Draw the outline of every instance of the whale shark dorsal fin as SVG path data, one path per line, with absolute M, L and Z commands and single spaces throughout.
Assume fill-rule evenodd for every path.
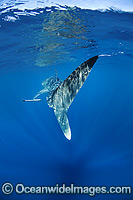
M 71 140 L 71 132 L 67 115 L 67 112 L 70 106 L 78 92 L 83 85 L 89 74 L 93 66 L 98 58 L 98 56 L 94 56 L 96 57 L 93 57 L 83 63 L 70 74 L 59 86 L 53 93 L 53 98 L 52 102 L 53 104 L 54 112 L 62 130 L 67 139 Z

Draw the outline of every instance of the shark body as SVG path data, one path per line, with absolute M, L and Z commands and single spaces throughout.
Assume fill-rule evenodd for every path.
M 44 88 L 40 91 L 38 93 L 33 99 L 29 100 L 23 100 L 24 102 L 28 101 L 37 102 L 35 101 L 39 101 L 42 99 L 37 99 L 37 97 L 46 92 L 48 92 L 47 102 L 50 108 L 51 106 L 54 110 L 55 115 L 60 126 L 65 136 L 68 140 L 71 140 L 71 131 L 67 115 L 67 112 L 70 106 L 78 92 L 83 85 L 89 74 L 93 66 L 97 60 L 99 56 L 95 56 L 91 58 L 83 63 L 77 68 L 63 81 L 62 81 L 57 77 L 57 73 L 55 77 L 51 77 L 45 80 L 42 84 Z

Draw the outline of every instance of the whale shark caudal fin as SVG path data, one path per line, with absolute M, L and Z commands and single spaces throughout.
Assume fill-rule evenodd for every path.
M 70 106 L 78 92 L 83 85 L 89 74 L 93 66 L 97 60 L 98 58 L 98 56 L 94 56 L 96 57 L 93 57 L 83 63 L 70 74 L 56 89 L 53 93 L 52 96 L 52 106 L 50 107 L 53 107 L 55 115 L 62 130 L 67 139 L 71 140 L 71 130 L 69 124 L 68 118 L 67 116 L 67 112 Z
M 53 76 L 47 79 L 42 83 L 43 89 L 37 93 L 37 94 L 33 99 L 27 100 L 23 100 L 23 102 L 37 102 L 42 100 L 40 99 L 36 99 L 37 97 L 46 92 L 48 92 L 47 102 L 50 108 L 51 106 L 54 110 L 55 115 L 60 126 L 65 136 L 68 140 L 71 140 L 71 131 L 67 115 L 67 112 L 70 106 L 78 92 L 83 85 L 89 74 L 93 66 L 97 60 L 99 56 L 94 56 L 96 57 L 93 57 L 83 63 L 77 68 L 62 82 L 57 76 L 57 72 L 56 71 L 56 75 L 54 78 Z

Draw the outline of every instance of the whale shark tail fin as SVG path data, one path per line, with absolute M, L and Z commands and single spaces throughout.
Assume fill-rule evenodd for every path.
M 94 56 L 96 57 L 93 57 L 83 63 L 70 74 L 57 88 L 53 93 L 52 96 L 52 107 L 54 108 L 54 112 L 62 130 L 67 139 L 71 140 L 71 132 L 67 115 L 67 112 L 70 106 L 80 89 L 83 85 L 89 74 L 93 66 L 98 58 L 98 56 Z
M 54 112 L 58 122 L 65 136 L 68 140 L 71 140 L 71 131 L 67 115 L 67 111 L 63 108 L 57 108 L 59 109 L 54 109 Z

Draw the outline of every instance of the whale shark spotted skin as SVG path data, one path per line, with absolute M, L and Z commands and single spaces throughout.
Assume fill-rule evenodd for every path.
M 38 93 L 33 99 L 29 100 L 23 100 L 23 102 L 29 101 L 34 102 L 41 101 L 41 99 L 37 99 L 37 97 L 46 92 L 48 92 L 47 102 L 50 108 L 51 106 L 54 110 L 55 115 L 60 126 L 65 136 L 68 140 L 71 140 L 71 131 L 67 115 L 67 112 L 70 106 L 78 92 L 83 85 L 89 74 L 93 66 L 97 60 L 99 56 L 95 56 L 91 58 L 83 63 L 77 68 L 63 81 L 58 78 L 57 75 L 54 77 L 53 76 L 45 80 L 42 84 L 44 88 L 40 91 Z

